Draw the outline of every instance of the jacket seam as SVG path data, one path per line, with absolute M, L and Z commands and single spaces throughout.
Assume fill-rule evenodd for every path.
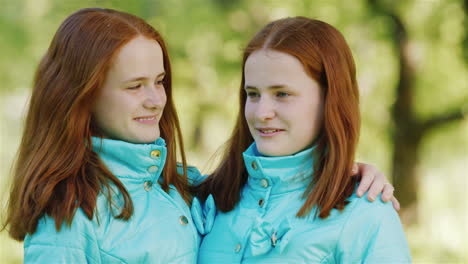
M 92 229 L 91 227 L 94 237 L 94 238 L 96 242 L 97 247 L 99 250 L 99 256 L 100 260 L 99 263 L 102 263 L 102 259 L 101 252 L 102 251 L 100 242 L 97 235 L 96 231 L 95 224 L 98 224 L 94 221 L 92 221 L 93 224 Z M 97 215 L 95 211 L 96 217 Z
M 107 255 L 108 256 L 110 256 L 122 262 L 122 263 L 126 263 L 127 262 L 123 259 L 119 257 L 114 255 L 115 254 L 111 254 L 105 250 L 103 250 L 99 245 L 99 248 L 100 252 L 101 252 Z

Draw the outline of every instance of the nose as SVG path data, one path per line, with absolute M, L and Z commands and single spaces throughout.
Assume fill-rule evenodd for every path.
M 257 103 L 257 107 L 255 113 L 257 119 L 261 121 L 266 121 L 271 119 L 275 117 L 275 107 L 274 102 L 273 102 L 266 97 L 261 97 Z
M 164 87 L 157 87 L 151 86 L 146 89 L 145 90 L 145 98 L 143 102 L 143 106 L 148 109 L 163 109 L 166 101 L 166 96 L 165 92 Z

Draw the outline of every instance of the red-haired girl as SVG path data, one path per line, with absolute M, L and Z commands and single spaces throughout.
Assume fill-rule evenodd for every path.
M 226 148 L 224 157 L 216 170 L 200 187 L 199 195 L 204 201 L 205 223 L 201 222 L 199 201 L 194 202 L 194 218 L 202 234 L 206 234 L 201 245 L 198 259 L 200 263 L 399 263 L 410 262 L 409 250 L 398 215 L 389 203 L 379 201 L 372 203 L 355 195 L 356 179 L 349 176 L 354 161 L 360 126 L 359 96 L 354 62 L 349 48 L 343 36 L 333 27 L 321 21 L 300 17 L 277 20 L 267 25 L 256 34 L 246 47 L 243 58 L 243 70 L 240 91 L 240 108 L 235 128 Z M 218 212 L 214 209 L 213 196 Z
M 172 97 L 171 70 L 167 49 L 161 35 L 141 18 L 125 13 L 107 9 L 90 8 L 80 10 L 68 17 L 59 28 L 37 70 L 30 105 L 18 158 L 10 197 L 7 220 L 10 235 L 15 239 L 24 241 L 24 261 L 42 263 L 195 263 L 199 242 L 199 236 L 193 223 L 188 205 L 191 201 L 188 178 L 197 179 L 200 175 L 197 170 L 186 165 L 179 124 Z M 183 163 L 175 162 L 178 150 Z

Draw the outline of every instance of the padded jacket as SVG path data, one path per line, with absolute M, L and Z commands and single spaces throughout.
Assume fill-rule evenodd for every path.
M 200 238 L 192 219 L 189 208 L 173 185 L 167 194 L 158 184 L 162 180 L 161 173 L 164 167 L 167 152 L 164 140 L 160 138 L 152 144 L 134 144 L 122 141 L 107 139 L 93 138 L 93 148 L 107 167 L 123 184 L 129 193 L 133 202 L 134 213 L 128 221 L 115 219 L 103 193 L 98 196 L 96 212 L 92 220 L 88 219 L 80 208 L 78 209 L 70 226 L 63 224 L 59 232 L 55 229 L 55 220 L 47 216 L 40 219 L 36 232 L 26 237 L 24 243 L 24 263 L 196 263 Z M 202 177 L 196 168 L 191 167 L 188 171 L 191 181 L 197 181 Z
M 290 156 L 266 157 L 259 154 L 254 143 L 242 154 L 249 175 L 247 183 L 242 189 L 240 201 L 232 211 L 225 213 L 216 210 L 214 199 L 210 196 L 203 205 L 198 200 L 194 201 L 192 208 L 194 220 L 201 234 L 205 235 L 201 244 L 198 259 L 199 263 L 372 263 L 409 263 L 411 259 L 408 246 L 399 217 L 390 203 L 384 203 L 379 199 L 372 203 L 365 198 L 359 198 L 354 194 L 348 198 L 349 204 L 341 211 L 334 209 L 326 219 L 315 217 L 316 208 L 306 217 L 300 218 L 295 216 L 305 201 L 303 195 L 311 181 L 313 166 L 314 147 Z

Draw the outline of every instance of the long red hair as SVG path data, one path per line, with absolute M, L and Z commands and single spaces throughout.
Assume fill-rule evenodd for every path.
M 111 191 L 115 185 L 124 204 L 114 216 L 127 221 L 133 213 L 133 206 L 131 198 L 124 186 L 105 166 L 96 153 L 92 151 L 91 136 L 99 135 L 91 113 L 92 107 L 98 91 L 103 84 L 108 70 L 118 50 L 135 37 L 142 36 L 156 40 L 162 48 L 165 73 L 164 84 L 167 101 L 160 123 L 161 135 L 167 143 L 167 160 L 162 174 L 163 180 L 162 188 L 168 192 L 169 185 L 174 185 L 187 203 L 190 199 L 188 187 L 186 162 L 180 127 L 172 97 L 171 76 L 171 69 L 166 46 L 160 34 L 142 19 L 130 14 L 109 9 L 93 8 L 85 8 L 73 13 L 60 26 L 39 65 L 35 75 L 32 95 L 14 172 L 6 220 L 4 227 L 8 226 L 10 235 L 17 240 L 23 240 L 26 234 L 33 234 L 37 227 L 38 220 L 46 214 L 55 219 L 57 231 L 64 221 L 70 226 L 77 208 L 81 208 L 88 218 L 92 219 L 95 211 L 97 196 L 101 193 L 105 194 L 111 207 L 115 209 Z M 182 157 L 183 175 L 178 174 L 176 158 L 177 149 Z
M 242 154 L 253 142 L 244 115 L 246 96 L 244 89 L 244 68 L 247 58 L 255 51 L 261 49 L 270 49 L 289 54 L 297 58 L 303 65 L 310 77 L 317 81 L 323 90 L 324 98 L 324 119 L 322 131 L 315 141 L 318 152 L 314 162 L 315 171 L 310 183 L 304 194 L 305 202 L 296 215 L 302 217 L 309 214 L 315 205 L 319 217 L 326 218 L 333 208 L 343 209 L 346 204 L 346 200 L 354 190 L 355 180 L 349 176 L 352 168 L 359 135 L 360 120 L 359 107 L 359 94 L 356 79 L 355 66 L 350 49 L 341 33 L 330 25 L 322 21 L 300 17 L 293 17 L 274 21 L 267 25 L 256 34 L 246 47 L 243 57 L 243 70 L 239 94 L 240 104 L 236 125 L 232 134 L 225 146 L 224 155 L 220 164 L 214 172 L 199 188 L 199 196 L 204 200 L 209 193 L 213 194 L 218 208 L 225 212 L 232 210 L 240 200 L 240 193 L 247 180 L 248 176 L 244 163 Z

